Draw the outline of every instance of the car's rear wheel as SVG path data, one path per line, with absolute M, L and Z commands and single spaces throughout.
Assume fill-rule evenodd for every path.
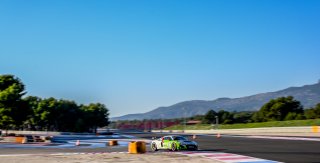
M 152 151 L 158 151 L 156 143 L 152 143 L 151 147 Z
M 187 148 L 187 150 L 191 150 L 194 151 L 198 150 L 198 146 L 194 145 L 188 145 Z
M 197 151 L 198 149 L 198 147 L 197 146 L 193 146 L 195 147 L 190 150 Z

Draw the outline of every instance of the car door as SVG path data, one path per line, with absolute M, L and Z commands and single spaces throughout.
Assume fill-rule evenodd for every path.
M 163 142 L 163 146 L 165 149 L 169 149 L 170 148 L 170 144 L 172 140 L 172 138 L 168 136 L 166 138 L 165 136 Z
M 160 138 L 156 141 L 157 145 L 157 148 L 160 149 L 164 149 L 163 143 L 163 139 L 165 138 L 162 137 Z

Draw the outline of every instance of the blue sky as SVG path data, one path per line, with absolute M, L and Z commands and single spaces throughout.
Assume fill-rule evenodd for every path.
M 221 97 L 241 97 L 263 92 L 275 91 L 289 87 L 316 83 L 320 78 L 320 1 L 250 0 L 221 1 L 207 0 L 118 0 L 84 1 L 78 0 L 30 1 L 1 0 L 0 5 L 0 74 L 14 74 L 24 82 L 29 95 L 69 99 L 81 103 L 102 102 L 110 109 L 111 117 L 132 113 L 146 112 L 161 106 L 167 106 L 186 100 L 211 100 Z

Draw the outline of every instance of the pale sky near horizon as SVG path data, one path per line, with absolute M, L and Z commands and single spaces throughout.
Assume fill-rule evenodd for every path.
M 320 78 L 320 1 L 300 0 L 232 0 L 115 0 L 62 0 L 46 1 L 0 0 L 0 74 L 13 74 L 20 78 L 25 85 L 28 95 L 69 99 L 79 103 L 102 102 L 110 109 L 111 117 L 134 113 L 146 112 L 161 106 L 168 106 L 187 100 L 212 100 L 222 97 L 234 98 L 283 89 L 292 86 L 299 86 L 316 83 Z

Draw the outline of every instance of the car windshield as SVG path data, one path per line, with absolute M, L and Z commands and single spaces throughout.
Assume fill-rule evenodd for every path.
M 184 137 L 180 136 L 176 137 L 174 137 L 174 140 L 188 140 Z

